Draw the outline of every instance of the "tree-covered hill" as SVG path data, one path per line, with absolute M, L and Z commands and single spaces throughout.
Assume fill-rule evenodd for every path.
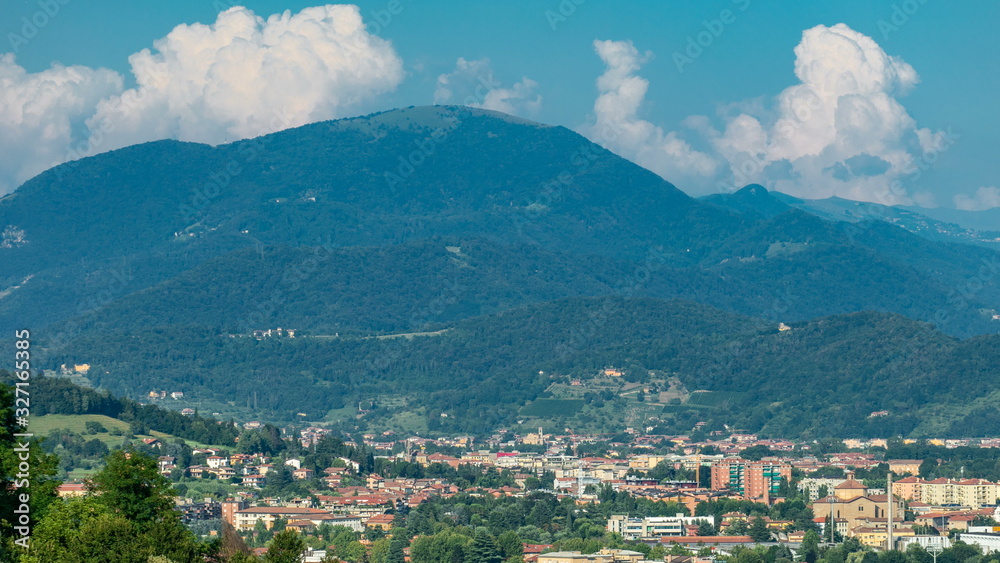
M 66 361 L 92 363 L 95 384 L 136 400 L 153 388 L 185 388 L 230 414 L 255 403 L 276 411 L 275 417 L 349 420 L 361 413 L 365 424 L 466 432 L 539 415 L 561 377 L 620 363 L 654 379 L 577 395 L 547 421 L 568 417 L 587 427 L 653 426 L 685 431 L 701 419 L 778 433 L 970 431 L 969 412 L 993 421 L 992 335 L 1000 328 L 1000 259 L 990 248 L 932 240 L 882 221 L 829 221 L 753 185 L 730 196 L 695 200 L 657 176 L 569 131 L 466 107 L 408 108 L 308 126 L 217 147 L 168 141 L 143 144 L 69 163 L 45 172 L 0 201 L 0 331 L 28 327 L 36 337 L 32 358 L 38 368 L 55 369 Z M 278 327 L 300 329 L 307 338 L 259 341 L 239 335 Z M 799 323 L 791 333 L 758 333 L 762 323 Z M 381 340 L 373 336 L 428 331 L 435 335 Z M 731 349 L 747 350 L 737 361 L 726 354 Z M 973 391 L 959 395 L 953 388 L 960 382 Z M 822 402 L 834 389 L 839 402 Z
M 236 338 L 203 327 L 148 329 L 81 338 L 61 360 L 91 362 L 94 383 L 117 393 L 142 394 L 150 388 L 182 389 L 189 395 L 244 409 L 253 397 L 259 408 L 289 420 L 302 411 L 308 420 L 335 419 L 355 425 L 356 406 L 365 405 L 359 424 L 392 428 L 402 415 L 420 417 L 420 427 L 433 431 L 483 432 L 518 421 L 523 406 L 539 399 L 576 399 L 573 411 L 547 418 L 576 428 L 592 419 L 606 419 L 606 431 L 620 430 L 625 414 L 641 406 L 652 425 L 671 432 L 687 432 L 699 420 L 779 436 L 985 435 L 1000 432 L 1000 414 L 994 405 L 1000 352 L 996 335 L 958 340 L 924 324 L 894 314 L 854 313 L 791 324 L 791 330 L 779 331 L 777 324 L 739 316 L 693 303 L 642 298 L 574 298 L 523 307 L 431 328 L 432 334 L 396 338 L 303 336 L 275 339 Z M 600 375 L 606 366 L 617 366 L 627 373 L 620 384 Z M 668 381 L 679 400 L 660 400 Z M 636 390 L 649 388 L 647 401 L 637 403 Z M 584 384 L 570 388 L 569 379 L 580 379 Z
M 995 333 L 999 324 L 991 319 L 1000 297 L 995 277 L 997 254 L 989 249 L 931 241 L 879 222 L 857 223 L 829 222 L 783 204 L 757 185 L 725 201 L 703 202 L 688 197 L 670 183 L 569 131 L 467 107 L 425 107 L 315 124 L 218 147 L 166 141 L 138 145 L 59 166 L 36 177 L 0 201 L 0 325 L 0 331 L 23 325 L 27 318 L 37 330 L 72 320 L 73 326 L 91 325 L 79 317 L 103 309 L 181 321 L 195 302 L 231 303 L 247 296 L 240 284 L 261 287 L 283 276 L 289 262 L 320 247 L 356 257 L 385 250 L 400 267 L 392 269 L 359 266 L 367 281 L 352 280 L 351 298 L 363 302 L 379 301 L 408 274 L 420 285 L 426 240 L 448 245 L 491 244 L 490 262 L 507 273 L 511 289 L 504 297 L 471 302 L 460 315 L 471 316 L 552 297 L 614 293 L 624 282 L 619 272 L 649 271 L 650 280 L 628 294 L 689 299 L 749 315 L 792 321 L 871 308 L 933 322 L 954 335 Z M 328 309 L 332 296 L 322 292 L 295 296 L 303 308 Z M 421 309 L 398 294 L 401 310 Z M 306 327 L 311 321 L 296 314 L 289 321 Z M 357 327 L 376 331 L 392 323 L 381 323 Z M 407 293 L 424 300 L 426 289 Z M 235 312 L 212 323 L 227 324 Z M 111 322 L 119 323 L 122 315 L 109 313 Z M 208 306 L 202 316 L 219 312 Z

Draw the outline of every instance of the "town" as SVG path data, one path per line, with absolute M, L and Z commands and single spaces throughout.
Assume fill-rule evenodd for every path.
M 290 529 L 306 540 L 305 562 L 335 555 L 340 560 L 361 561 L 401 529 L 414 536 L 406 538 L 405 560 L 422 563 L 439 560 L 420 552 L 421 539 L 442 533 L 441 526 L 419 527 L 426 511 L 460 526 L 463 520 L 454 509 L 476 499 L 493 503 L 494 512 L 464 516 L 467 526 L 487 528 L 497 536 L 515 534 L 520 553 L 507 546 L 504 555 L 544 563 L 634 563 L 645 560 L 706 561 L 769 549 L 772 556 L 790 558 L 845 542 L 857 549 L 940 552 L 958 546 L 977 546 L 986 553 L 1000 549 L 1000 483 L 972 476 L 921 478 L 922 474 L 941 473 L 930 459 L 885 459 L 890 442 L 882 439 L 800 442 L 759 438 L 755 435 L 735 433 L 694 443 L 688 436 L 632 435 L 630 442 L 609 442 L 610 436 L 545 433 L 543 429 L 520 435 L 504 430 L 480 441 L 468 435 L 442 438 L 398 437 L 390 432 L 363 434 L 357 442 L 337 437 L 325 428 L 280 429 L 258 422 L 248 422 L 235 451 L 197 447 L 178 453 L 178 445 L 145 438 L 135 449 L 156 458 L 158 471 L 175 484 L 177 508 L 188 527 L 212 537 L 227 525 L 263 554 L 273 534 Z M 1000 439 L 900 441 L 895 445 L 996 452 Z M 60 485 L 58 495 L 68 497 L 88 494 L 83 481 Z M 496 522 L 493 515 L 512 506 L 528 507 L 509 522 Z M 548 502 L 570 511 L 557 519 L 558 508 L 539 518 L 534 507 Z M 574 536 L 572 519 L 601 527 L 579 537 Z M 337 533 L 347 534 L 335 547 L 329 545 Z

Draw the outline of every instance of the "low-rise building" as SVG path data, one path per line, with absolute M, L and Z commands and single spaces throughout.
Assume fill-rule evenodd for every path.
M 696 526 L 704 522 L 712 524 L 712 518 L 700 516 L 692 517 L 679 514 L 671 517 L 656 517 L 632 518 L 625 515 L 611 515 L 606 526 L 608 531 L 621 535 L 625 540 L 647 540 L 670 536 L 685 536 L 686 526 L 694 525 Z
M 252 530 L 260 520 L 269 530 L 274 524 L 275 520 L 281 518 L 287 521 L 308 521 L 318 526 L 325 522 L 333 526 L 344 526 L 359 532 L 364 529 L 361 518 L 354 516 L 336 515 L 324 510 L 310 508 L 264 506 L 266 507 L 251 507 L 235 511 L 234 516 L 234 527 L 239 531 L 245 531 Z
M 979 546 L 983 551 L 984 554 L 989 554 L 995 552 L 1000 552 L 1000 533 L 992 532 L 964 532 L 958 535 L 960 540 L 967 544 Z
M 539 563 L 638 563 L 644 559 L 643 553 L 629 550 L 604 549 L 596 553 L 588 554 L 583 554 L 578 551 L 566 551 L 545 553 L 538 555 L 536 561 Z

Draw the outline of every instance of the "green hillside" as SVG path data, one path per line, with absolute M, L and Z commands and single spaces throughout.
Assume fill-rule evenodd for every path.
M 405 416 L 411 429 L 417 415 L 431 432 L 487 432 L 496 427 L 536 418 L 581 429 L 618 431 L 625 425 L 656 427 L 665 432 L 688 432 L 699 421 L 713 428 L 726 425 L 776 436 L 988 435 L 1000 431 L 1000 413 L 995 406 L 999 336 L 986 336 L 960 340 L 898 315 L 862 312 L 791 324 L 791 330 L 778 331 L 777 324 L 735 315 L 693 303 L 639 298 L 577 298 L 539 304 L 457 322 L 435 335 L 385 339 L 356 336 L 255 339 L 229 337 L 216 331 L 194 327 L 105 334 L 98 339 L 81 339 L 65 360 L 86 360 L 97 367 L 93 382 L 116 393 L 143 393 L 150 387 L 184 388 L 189 395 L 242 409 L 246 416 L 270 416 L 292 421 L 300 411 L 311 421 L 329 421 L 353 427 L 392 428 Z M 624 371 L 622 378 L 601 375 L 607 365 Z M 869 416 L 887 410 L 887 416 Z
M 91 384 L 133 401 L 116 406 L 120 413 L 144 411 L 136 402 L 154 389 L 181 389 L 202 411 L 266 419 L 327 421 L 339 424 L 437 432 L 483 432 L 528 419 L 595 430 L 637 426 L 687 432 L 699 421 L 794 435 L 980 433 L 976 421 L 994 421 L 993 346 L 1000 323 L 999 255 L 989 248 L 931 240 L 882 221 L 830 221 L 787 204 L 758 186 L 703 201 L 692 199 L 668 182 L 567 130 L 469 108 L 443 106 L 405 109 L 311 125 L 217 147 L 167 141 L 143 144 L 69 163 L 43 173 L 0 201 L 0 222 L 25 230 L 24 243 L 0 245 L 0 331 L 32 321 L 34 367 L 55 370 L 63 363 L 89 363 Z M 587 379 L 607 365 L 623 366 L 631 379 L 615 384 Z M 298 329 L 297 338 L 254 339 L 252 330 Z M 175 419 L 177 429 L 209 435 L 207 422 L 196 430 Z M 791 332 L 773 332 L 778 322 L 793 324 Z M 563 401 L 546 412 L 541 398 Z M 118 414 L 83 409 L 72 414 Z
M 223 327 L 247 324 L 246 307 L 281 293 L 262 321 L 375 330 L 415 328 L 435 315 L 416 315 L 431 289 L 444 284 L 465 292 L 443 320 L 466 318 L 537 301 L 569 296 L 618 294 L 689 299 L 743 314 L 785 321 L 871 309 L 933 322 L 949 333 L 964 336 L 997 332 L 992 316 L 1000 297 L 994 274 L 997 253 L 983 248 L 930 241 L 886 224 L 828 222 L 768 198 L 763 188 L 730 206 L 695 201 L 664 180 L 561 127 L 550 127 L 466 107 L 410 108 L 298 128 L 218 147 L 168 141 L 139 145 L 66 164 L 39 175 L 0 201 L 1 221 L 25 230 L 26 243 L 0 249 L 0 330 L 8 330 L 27 317 L 58 345 L 95 325 L 86 315 L 107 316 L 109 323 L 148 327 L 190 322 Z M 433 266 L 454 259 L 427 244 L 480 248 L 468 258 L 489 270 L 475 281 Z M 393 312 L 351 323 L 353 303 L 373 303 L 394 299 Z M 414 166 L 406 160 L 438 130 L 448 135 Z M 323 290 L 327 281 L 347 294 Z M 301 312 L 319 308 L 319 319 Z M 643 283 L 630 283 L 637 271 Z

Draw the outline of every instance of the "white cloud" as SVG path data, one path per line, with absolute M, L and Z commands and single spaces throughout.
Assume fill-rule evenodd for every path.
M 154 42 L 155 52 L 145 49 L 129 57 L 137 87 L 102 102 L 89 124 L 94 131 L 104 122 L 114 123 L 114 130 L 101 150 L 165 137 L 209 143 L 251 137 L 316 121 L 340 117 L 374 95 L 393 90 L 404 78 L 402 62 L 389 42 L 367 33 L 358 8 L 351 5 L 329 5 L 307 8 L 296 14 L 287 11 L 263 19 L 245 7 L 234 7 L 220 14 L 213 25 L 194 24 L 177 26 L 167 36 Z
M 919 127 L 898 100 L 920 81 L 914 68 L 897 57 L 888 55 L 874 40 L 840 23 L 831 27 L 820 25 L 805 31 L 795 50 L 795 73 L 799 83 L 785 89 L 770 102 L 756 98 L 720 107 L 721 131 L 705 116 L 690 116 L 682 124 L 694 133 L 700 152 L 674 132 L 670 132 L 637 117 L 648 90 L 648 81 L 636 74 L 649 55 L 641 55 L 629 41 L 594 41 L 595 49 L 608 68 L 598 80 L 599 95 L 594 106 L 595 120 L 580 131 L 595 141 L 691 191 L 703 193 L 736 189 L 755 181 L 776 190 L 806 198 L 839 197 L 890 204 L 928 203 L 929 193 L 909 193 L 903 185 L 955 140 L 947 133 Z
M 974 196 L 970 196 L 963 194 L 958 194 L 954 196 L 954 201 L 957 208 L 963 210 L 977 211 L 1000 207 L 1000 189 L 994 186 L 978 188 Z
M 255 136 L 316 121 L 346 116 L 379 94 L 393 90 L 404 78 L 402 62 L 389 42 L 367 32 L 356 5 L 326 5 L 273 15 L 265 20 L 242 6 L 222 12 L 213 24 L 180 25 L 154 43 L 154 50 L 144 49 L 128 58 L 137 87 L 123 91 L 123 77 L 110 70 L 55 65 L 46 71 L 31 74 L 19 66 L 11 53 L 0 57 L 0 196 L 29 178 L 55 164 L 141 142 L 167 138 L 216 144 Z
M 13 54 L 0 55 L 0 156 L 0 195 L 10 192 L 21 183 L 48 168 L 65 160 L 72 143 L 80 137 L 85 119 L 90 116 L 99 100 L 122 89 L 123 81 L 121 75 L 106 69 L 92 69 L 87 67 L 52 65 L 49 69 L 36 73 L 29 73 L 17 64 Z
M 839 197 L 890 204 L 913 204 L 915 196 L 906 192 L 902 185 L 903 180 L 915 171 L 923 154 L 940 149 L 945 133 L 918 128 L 897 97 L 906 93 L 919 81 L 916 71 L 901 59 L 886 54 L 875 41 L 843 24 L 830 27 L 820 25 L 805 31 L 796 49 L 795 74 L 801 82 L 786 89 L 775 98 L 776 118 L 767 119 L 746 112 L 729 120 L 724 131 L 712 138 L 716 149 L 729 162 L 734 188 L 750 182 L 762 182 L 780 191 L 807 198 Z
M 538 83 L 526 77 L 509 88 L 505 88 L 494 79 L 493 72 L 488 59 L 470 60 L 458 58 L 455 69 L 451 73 L 439 75 L 434 94 L 434 104 L 454 103 L 493 110 L 524 117 L 533 117 L 541 110 L 542 96 L 535 93 Z
M 639 111 L 648 90 L 649 81 L 636 74 L 645 60 L 630 41 L 594 41 L 594 49 L 607 67 L 597 81 L 599 95 L 594 105 L 594 121 L 579 128 L 585 136 L 614 152 L 675 182 L 689 176 L 710 176 L 714 174 L 718 164 L 712 156 L 695 150 L 674 132 L 665 133 L 662 128 L 638 117 Z

